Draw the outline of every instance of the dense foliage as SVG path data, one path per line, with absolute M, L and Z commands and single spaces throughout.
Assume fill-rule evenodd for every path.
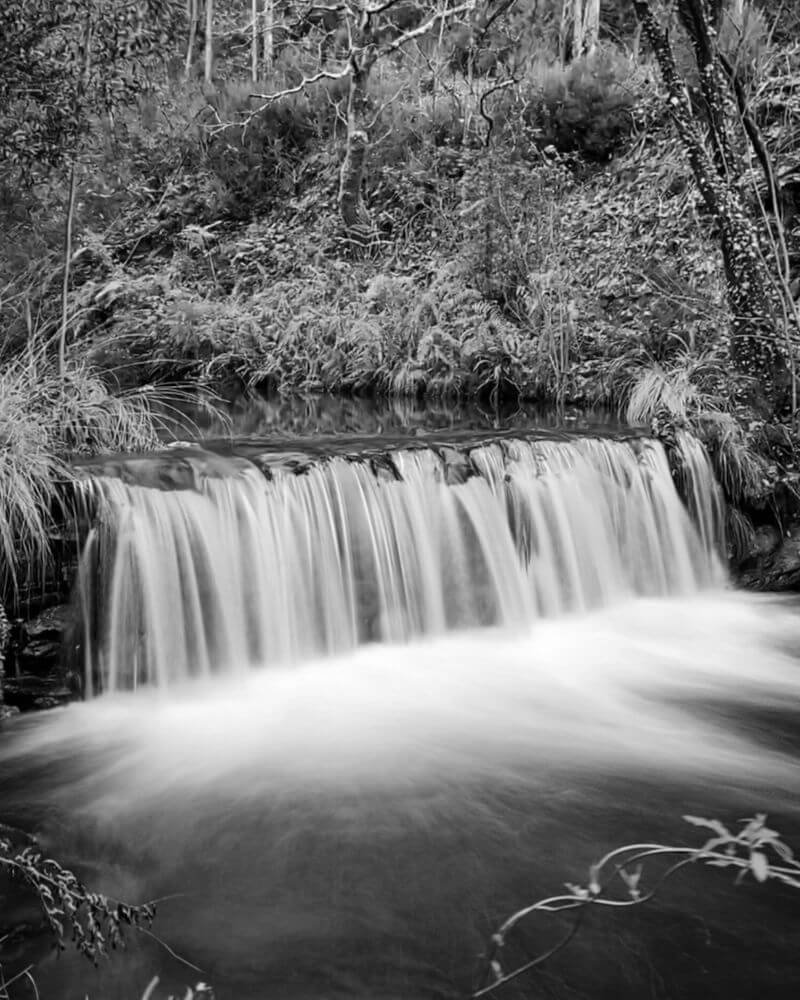
M 12 1 L 0 13 L 0 153 L 7 167 L 0 193 L 0 311 L 7 376 L 33 408 L 7 426 L 28 427 L 38 406 L 31 382 L 50 400 L 66 373 L 53 365 L 56 339 L 69 357 L 63 404 L 91 422 L 98 398 L 111 414 L 117 391 L 186 381 L 228 393 L 250 387 L 283 394 L 327 391 L 455 401 L 476 396 L 493 406 L 522 399 L 617 407 L 635 422 L 650 422 L 668 440 L 676 424 L 688 424 L 708 440 L 733 501 L 762 508 L 777 478 L 789 479 L 794 413 L 800 253 L 800 50 L 785 10 L 776 22 L 768 4 L 696 0 L 636 4 L 660 31 L 672 17 L 668 54 L 691 99 L 677 112 L 662 56 L 649 45 L 629 4 L 603 0 L 597 32 L 576 46 L 571 4 L 550 0 L 432 6 L 404 0 L 354 23 L 351 14 L 275 4 L 251 4 L 224 0 L 189 25 L 182 2 L 74 0 L 40 7 Z M 34 446 L 56 468 L 75 438 L 99 448 L 139 444 L 143 436 L 80 432 L 58 418 Z M 759 295 L 741 305 L 739 272 L 730 252 L 740 231 L 753 243 Z M 698 30 L 691 11 L 707 17 L 720 65 L 712 93 L 698 72 Z M 24 495 L 16 485 L 31 434 L 9 434 L 2 496 Z M 742 339 L 767 344 L 781 371 L 765 379 L 743 361 Z M 356 178 L 358 227 L 342 223 L 342 177 Z M 75 225 L 68 272 L 64 273 L 65 216 Z M 363 163 L 353 167 L 354 137 L 362 136 Z M 37 524 L 11 510 L 8 524 Z M 713 200 L 704 189 L 702 170 L 711 174 Z M 767 399 L 753 386 L 775 383 Z M 778 417 L 787 430 L 765 432 Z M 9 561 L 16 526 L 4 543 Z
M 5 163 L 19 182 L 47 178 L 47 171 L 77 153 L 78 146 L 100 114 L 112 115 L 120 105 L 131 102 L 148 84 L 148 75 L 174 32 L 178 7 L 170 0 L 46 0 L 34 6 L 24 0 L 7 0 L 0 10 L 0 160 Z

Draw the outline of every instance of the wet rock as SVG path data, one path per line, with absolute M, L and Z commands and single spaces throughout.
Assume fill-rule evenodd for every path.
M 144 456 L 127 456 L 92 458 L 76 463 L 75 470 L 87 478 L 99 477 L 116 478 L 129 485 L 165 491 L 201 491 L 203 479 L 224 477 L 236 474 L 251 467 L 251 463 L 236 456 L 225 456 L 193 446 L 179 446 L 162 453 Z
M 17 677 L 6 678 L 4 689 L 4 697 L 6 706 L 19 711 L 31 711 L 48 709 L 64 705 L 75 698 L 74 692 L 66 686 L 60 676 L 41 677 L 30 674 L 23 674 Z
M 782 536 L 774 526 L 762 526 L 756 530 L 752 549 L 747 558 L 743 560 L 735 575 L 738 584 L 748 589 L 768 591 L 788 591 L 800 589 L 800 524 L 794 523 Z
M 377 479 L 382 479 L 388 481 L 397 481 L 403 479 L 390 453 L 389 454 L 372 456 L 369 460 L 371 470 Z
M 73 611 L 69 605 L 63 604 L 49 608 L 25 623 L 23 629 L 24 637 L 27 642 L 39 642 L 52 639 L 60 639 L 66 630 L 73 624 Z
M 475 475 L 475 470 L 470 459 L 469 453 L 449 447 L 441 447 L 438 453 L 443 465 L 445 482 L 449 485 L 455 485 L 464 483 L 471 477 Z
M 780 546 L 782 541 L 780 532 L 774 525 L 763 525 L 756 529 L 754 534 L 753 547 L 755 553 L 759 556 L 763 557 L 773 554 Z
M 74 622 L 74 613 L 69 605 L 59 605 L 46 610 L 24 624 L 21 633 L 17 655 L 18 669 L 42 678 L 58 672 L 65 638 L 69 634 Z

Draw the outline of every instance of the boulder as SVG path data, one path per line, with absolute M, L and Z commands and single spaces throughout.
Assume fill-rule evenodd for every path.
M 795 522 L 782 534 L 773 526 L 761 526 L 756 531 L 750 553 L 741 563 L 734 575 L 738 584 L 748 589 L 767 591 L 788 591 L 800 589 L 800 523 Z
M 60 671 L 61 662 L 64 643 L 74 624 L 74 612 L 70 606 L 62 604 L 45 610 L 23 625 L 17 656 L 18 670 L 39 677 L 46 677 Z

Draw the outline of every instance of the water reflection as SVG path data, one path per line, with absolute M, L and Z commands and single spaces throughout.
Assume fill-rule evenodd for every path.
M 410 435 L 436 431 L 469 430 L 484 432 L 537 428 L 550 429 L 579 428 L 583 430 L 610 430 L 623 426 L 618 417 L 606 410 L 582 410 L 572 407 L 558 409 L 527 403 L 492 409 L 475 402 L 434 402 L 415 399 L 383 399 L 324 395 L 306 396 L 265 396 L 257 394 L 245 394 L 232 401 L 216 403 L 214 409 L 198 405 L 195 409 L 187 408 L 186 414 L 194 424 L 192 431 L 195 436 L 215 438 L 230 435 L 234 437 L 303 437 L 320 435 L 369 436 L 404 433 Z M 176 431 L 176 436 L 185 436 L 185 431 Z

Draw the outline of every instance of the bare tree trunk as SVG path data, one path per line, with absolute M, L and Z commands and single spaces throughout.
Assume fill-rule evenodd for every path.
M 77 197 L 78 171 L 77 164 L 79 150 L 73 149 L 70 166 L 68 201 L 64 235 L 64 264 L 61 300 L 61 318 L 58 343 L 58 366 L 63 392 L 65 388 L 64 381 L 66 373 L 66 346 L 69 319 L 68 312 L 68 301 L 71 271 L 74 220 Z M 91 75 L 93 35 L 94 26 L 90 15 L 87 22 L 84 38 L 84 64 L 75 105 L 76 112 L 87 87 Z
M 69 324 L 68 303 L 69 288 L 70 282 L 74 218 L 77 193 L 77 172 L 76 157 L 73 156 L 70 168 L 69 189 L 64 238 L 64 261 L 61 302 L 61 319 L 58 344 L 58 357 L 59 375 L 63 382 L 66 371 L 66 344 Z
M 213 72 L 213 0 L 205 0 L 206 6 L 205 49 L 204 78 L 206 83 L 212 82 Z
M 641 40 L 642 28 L 641 23 L 637 23 L 634 33 L 631 52 L 634 65 L 638 67 L 640 60 Z
M 583 43 L 585 52 L 590 55 L 594 52 L 597 46 L 599 38 L 600 8 L 600 0 L 585 0 L 583 16 Z
M 562 0 L 560 21 L 559 26 L 559 58 L 562 66 L 566 64 L 568 52 L 568 30 L 570 18 L 569 11 L 572 0 Z
M 633 0 L 634 9 L 654 53 L 669 94 L 669 106 L 683 143 L 700 192 L 709 211 L 719 228 L 726 278 L 727 294 L 733 316 L 731 326 L 731 356 L 736 369 L 770 394 L 786 390 L 787 366 L 785 355 L 777 343 L 770 291 L 770 277 L 760 251 L 757 230 L 747 214 L 736 184 L 730 181 L 715 163 L 706 146 L 701 128 L 694 114 L 683 79 L 679 75 L 667 34 L 658 22 L 649 0 Z M 722 135 L 720 131 L 712 135 L 713 149 Z M 707 73 L 707 85 L 711 86 L 712 74 Z M 696 47 L 696 54 L 705 54 L 703 49 Z
M 361 191 L 369 142 L 368 132 L 360 125 L 360 112 L 364 99 L 363 90 L 364 78 L 361 71 L 356 70 L 351 77 L 347 116 L 347 142 L 345 155 L 340 172 L 340 179 L 338 197 L 339 210 L 346 234 L 351 238 L 363 243 L 368 239 L 370 229 L 367 214 L 362 202 Z
M 263 70 L 265 74 L 270 73 L 273 67 L 274 53 L 274 0 L 264 0 L 262 16 L 263 17 L 262 28 L 262 58 Z
M 259 42 L 258 19 L 258 0 L 251 0 L 251 17 L 252 21 L 251 28 L 251 79 L 254 84 L 258 78 L 258 56 Z
M 190 74 L 197 34 L 199 17 L 198 0 L 189 0 L 189 35 L 185 60 L 184 75 L 187 80 Z
M 576 59 L 582 54 L 584 41 L 583 30 L 583 0 L 573 0 L 573 25 L 572 58 Z

